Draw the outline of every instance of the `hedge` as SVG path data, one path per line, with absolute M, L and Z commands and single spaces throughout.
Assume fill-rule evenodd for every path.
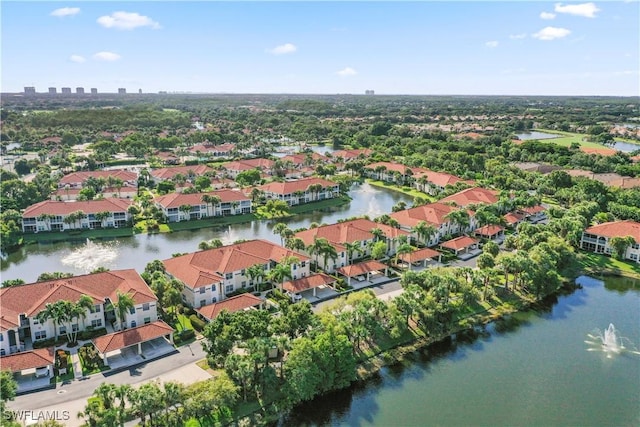
M 197 315 L 193 314 L 188 317 L 191 322 L 192 327 L 197 331 L 200 332 L 204 329 L 206 325 L 205 322 L 200 319 Z

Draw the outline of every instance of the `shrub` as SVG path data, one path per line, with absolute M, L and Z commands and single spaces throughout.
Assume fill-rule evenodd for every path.
M 186 330 L 182 330 L 179 334 L 179 337 L 181 341 L 187 341 L 191 339 L 195 338 L 195 331 L 192 329 L 184 329 Z
M 88 340 L 103 335 L 105 335 L 107 332 L 106 328 L 102 327 L 103 328 L 91 329 L 87 328 L 87 330 L 79 332 L 78 335 L 78 340 Z
M 196 331 L 201 332 L 204 328 L 206 326 L 204 321 L 203 321 L 198 317 L 194 314 L 193 314 L 188 317 L 191 323 L 191 324 Z

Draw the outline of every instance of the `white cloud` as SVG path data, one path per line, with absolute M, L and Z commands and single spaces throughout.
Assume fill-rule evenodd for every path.
M 601 10 L 593 3 L 589 2 L 590 3 L 576 4 L 570 4 L 564 5 L 561 3 L 556 3 L 555 6 L 554 11 L 558 13 L 563 13 L 591 18 L 595 18 L 597 12 Z
M 491 48 L 496 48 L 498 46 L 499 42 L 494 40 L 495 41 L 489 41 L 485 43 L 485 46 Z
M 80 13 L 80 8 L 74 7 L 63 7 L 65 8 L 60 8 L 55 10 L 50 13 L 51 16 L 61 17 L 72 16 L 77 14 Z
M 523 39 L 526 38 L 526 34 L 524 33 L 520 34 L 515 34 L 509 35 L 509 38 L 515 40 L 519 39 Z
M 534 38 L 547 41 L 562 38 L 567 36 L 572 32 L 569 30 L 564 28 L 552 27 L 549 26 L 544 28 L 536 33 L 532 34 Z
M 83 56 L 75 54 L 74 54 L 69 57 L 70 61 L 78 63 L 84 63 L 86 60 Z
M 121 59 L 120 55 L 115 53 L 106 51 L 102 51 L 97 53 L 93 55 L 93 59 L 95 60 L 112 62 Z
M 297 51 L 297 47 L 294 44 L 290 43 L 285 43 L 285 44 L 277 46 L 276 47 L 271 49 L 267 49 L 267 52 L 276 55 L 281 55 L 293 53 Z
M 357 71 L 354 69 L 350 67 L 347 67 L 335 73 L 343 77 L 353 76 L 357 74 Z
M 159 29 L 161 28 L 160 24 L 149 17 L 133 12 L 118 11 L 108 15 L 102 16 L 97 19 L 98 24 L 106 28 L 112 28 L 122 30 L 132 30 L 141 27 L 149 27 L 153 29 Z
M 540 14 L 540 18 L 544 20 L 551 20 L 555 19 L 556 15 L 556 14 L 548 12 L 541 12 Z

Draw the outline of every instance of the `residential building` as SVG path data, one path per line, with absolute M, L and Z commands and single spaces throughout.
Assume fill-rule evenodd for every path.
M 404 184 L 408 178 L 414 175 L 413 169 L 421 169 L 419 168 L 411 168 L 399 163 L 391 162 L 376 162 L 363 167 L 368 176 L 379 180 Z
M 471 205 L 485 204 L 490 205 L 499 202 L 498 191 L 486 189 L 479 187 L 472 188 L 466 189 L 452 195 L 444 198 L 439 201 L 441 203 L 451 202 L 460 207 L 465 207 Z
M 183 166 L 155 169 L 150 172 L 151 176 L 155 183 L 168 180 L 173 180 L 178 176 L 182 176 L 188 181 L 193 181 L 196 177 L 212 173 L 215 171 L 206 165 L 193 165 L 191 166 Z
M 583 232 L 580 244 L 580 248 L 597 253 L 612 254 L 612 249 L 610 245 L 610 239 L 614 237 L 623 237 L 630 236 L 635 240 L 627 249 L 623 258 L 640 263 L 640 223 L 628 220 L 623 221 L 616 221 L 599 224 L 588 228 Z
M 22 232 L 61 231 L 75 229 L 112 228 L 126 227 L 131 217 L 128 210 L 133 201 L 126 199 L 111 198 L 98 200 L 67 202 L 46 200 L 27 207 L 22 215 Z M 82 211 L 83 217 L 74 214 Z
M 318 163 L 327 163 L 329 159 L 325 156 L 321 154 L 315 152 L 305 153 L 290 154 L 285 156 L 280 159 L 285 164 L 291 164 L 295 168 L 299 169 L 305 167 L 311 166 Z
M 117 293 L 128 294 L 134 300 L 134 307 L 126 313 L 124 327 L 129 328 L 157 321 L 157 299 L 153 292 L 136 271 L 132 269 L 96 273 L 60 279 L 51 280 L 9 287 L 0 288 L 0 353 L 4 355 L 24 350 L 36 341 L 63 335 L 68 331 L 82 331 L 88 328 L 105 328 L 118 330 L 121 326 L 111 305 L 118 302 Z M 46 305 L 62 300 L 77 302 L 83 294 L 93 299 L 94 306 L 86 310 L 84 317 L 76 318 L 55 326 L 52 319 L 42 322 L 38 320 L 38 314 L 45 309 Z
M 234 150 L 236 149 L 236 145 L 231 143 L 226 143 L 218 145 L 214 145 L 206 141 L 201 144 L 197 144 L 193 146 L 188 149 L 189 152 L 199 158 L 209 157 L 218 158 L 232 158 Z
M 31 96 L 36 95 L 36 91 L 35 87 L 24 87 L 24 94 L 28 96 Z
M 91 88 L 91 90 L 90 90 L 92 95 L 94 95 L 98 94 L 98 92 L 97 88 Z
M 198 315 L 206 321 L 209 322 L 216 318 L 222 311 L 227 311 L 228 313 L 232 313 L 245 310 L 255 309 L 263 306 L 264 302 L 262 299 L 249 293 L 244 293 L 219 302 L 209 304 L 196 309 Z
M 118 94 L 126 94 L 126 88 L 118 88 Z
M 53 95 L 57 94 L 57 88 L 55 87 L 49 87 L 48 89 L 48 93 L 51 95 Z
M 464 180 L 454 175 L 446 173 L 430 171 L 430 170 L 422 168 L 414 168 L 413 175 L 413 186 L 419 190 L 434 196 L 440 194 L 448 186 L 452 186 L 461 182 L 462 182 L 468 185 L 474 185 L 474 182 L 470 180 Z
M 167 275 L 172 278 L 178 279 L 185 285 L 182 294 L 184 302 L 195 309 L 226 299 L 228 295 L 238 290 L 257 284 L 261 279 L 252 279 L 247 271 L 251 266 L 260 265 L 266 274 L 279 263 L 290 257 L 295 257 L 298 261 L 291 264 L 290 276 L 294 279 L 308 276 L 310 272 L 309 257 L 264 240 L 253 240 L 217 248 L 205 250 L 176 257 L 162 261 L 165 266 Z
M 290 206 L 315 201 L 334 198 L 339 196 L 340 192 L 338 184 L 329 180 L 318 178 L 306 178 L 295 181 L 279 182 L 272 182 L 257 187 L 264 193 L 267 199 L 281 200 L 287 202 Z M 317 187 L 317 191 L 313 190 Z
M 387 242 L 387 255 L 394 255 L 399 244 L 400 235 L 409 237 L 409 232 L 386 225 L 374 222 L 367 219 L 356 219 L 318 227 L 296 233 L 294 237 L 300 238 L 308 248 L 317 239 L 324 238 L 336 249 L 337 255 L 336 259 L 327 258 L 326 265 L 322 254 L 313 254 L 313 259 L 317 262 L 319 267 L 328 272 L 333 272 L 338 268 L 351 264 L 355 260 L 371 254 L 371 246 L 378 239 L 372 230 L 379 229 L 382 233 L 380 237 Z M 310 249 L 304 249 L 300 251 L 308 256 L 312 256 Z
M 138 173 L 126 170 L 119 169 L 117 170 L 83 171 L 75 172 L 70 173 L 62 177 L 58 183 L 58 189 L 64 189 L 69 188 L 74 189 L 78 189 L 82 188 L 84 183 L 89 179 L 102 180 L 105 186 L 109 185 L 109 180 L 121 180 L 123 186 L 133 187 L 137 188 Z
M 267 174 L 271 174 L 275 163 L 273 160 L 261 158 L 257 158 L 253 159 L 247 159 L 235 161 L 224 164 L 224 168 L 228 176 L 235 179 L 239 173 L 250 170 L 257 169 L 263 173 Z
M 331 153 L 332 158 L 336 160 L 340 160 L 345 163 L 353 160 L 360 159 L 365 159 L 373 154 L 373 150 L 369 149 L 348 149 L 346 150 L 338 150 Z
M 390 217 L 398 222 L 403 230 L 411 232 L 411 237 L 415 240 L 429 246 L 435 245 L 441 241 L 444 236 L 451 235 L 471 231 L 477 228 L 477 224 L 473 211 L 467 211 L 469 218 L 469 223 L 465 228 L 448 218 L 450 213 L 461 209 L 444 203 L 436 202 L 392 213 Z M 435 233 L 430 238 L 425 241 L 424 236 L 419 236 L 414 227 L 423 222 L 435 228 Z
M 85 92 L 83 87 L 77 87 L 76 90 L 76 94 L 80 95 L 84 95 Z
M 210 217 L 243 214 L 247 214 L 252 212 L 252 204 L 250 198 L 240 191 L 224 189 L 211 192 L 203 193 L 192 193 L 188 194 L 180 193 L 172 193 L 155 198 L 155 203 L 162 211 L 167 218 L 167 222 L 178 222 L 186 220 L 199 219 Z M 220 202 L 214 205 L 203 201 L 208 197 L 218 197 Z M 184 206 L 191 206 L 191 211 L 180 210 Z
M 62 94 L 66 94 L 68 95 L 72 93 L 72 91 L 70 87 L 63 87 L 61 88 L 61 92 Z

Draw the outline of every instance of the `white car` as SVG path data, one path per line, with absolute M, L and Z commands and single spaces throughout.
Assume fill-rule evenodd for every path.
M 287 293 L 290 297 L 292 301 L 293 302 L 297 302 L 301 300 L 302 298 L 301 294 L 288 292 Z

